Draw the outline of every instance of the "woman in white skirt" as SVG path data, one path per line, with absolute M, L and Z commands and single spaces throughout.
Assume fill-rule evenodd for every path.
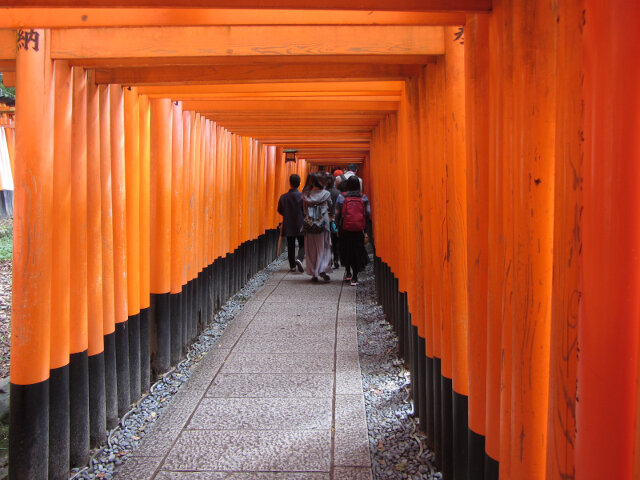
M 330 192 L 324 188 L 329 181 L 321 172 L 312 174 L 309 179 L 309 185 L 311 188 L 303 192 L 303 209 L 306 215 L 313 216 L 313 213 L 317 213 L 322 216 L 322 230 L 318 233 L 305 232 L 306 273 L 310 275 L 312 282 L 318 282 L 318 277 L 322 278 L 325 282 L 329 282 L 330 278 L 328 274 L 332 271 L 331 266 L 330 215 L 331 200 Z

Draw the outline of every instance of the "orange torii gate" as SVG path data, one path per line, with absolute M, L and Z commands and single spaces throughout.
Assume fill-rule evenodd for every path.
M 399 335 L 401 351 L 410 366 L 417 414 L 447 479 L 634 478 L 640 475 L 639 373 L 640 313 L 639 239 L 637 182 L 640 157 L 637 129 L 640 112 L 640 8 L 632 1 L 565 0 L 552 5 L 536 0 L 377 1 L 203 0 L 192 8 L 173 8 L 169 1 L 72 2 L 10 1 L 0 12 L 0 67 L 6 83 L 16 85 L 14 291 L 11 380 L 11 478 L 64 478 L 71 465 L 85 464 L 89 445 L 96 445 L 156 376 L 176 362 L 219 304 L 275 255 L 276 201 L 293 169 L 304 176 L 313 163 L 363 162 L 364 185 L 373 202 L 378 294 Z M 282 148 L 298 149 L 299 162 L 283 164 Z

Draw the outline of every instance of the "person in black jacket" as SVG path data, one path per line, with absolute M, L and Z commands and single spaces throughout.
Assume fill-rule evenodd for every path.
M 296 174 L 292 174 L 289 179 L 291 188 L 288 192 L 280 196 L 277 209 L 278 213 L 283 216 L 282 230 L 281 235 L 287 238 L 288 259 L 290 267 L 290 271 L 295 271 L 297 266 L 298 271 L 302 273 L 304 270 L 302 263 L 305 257 L 304 240 L 304 236 L 301 231 L 303 220 L 302 195 L 298 189 L 301 181 L 300 176 Z M 297 238 L 298 244 L 298 254 L 296 259 L 295 250 L 295 243 Z

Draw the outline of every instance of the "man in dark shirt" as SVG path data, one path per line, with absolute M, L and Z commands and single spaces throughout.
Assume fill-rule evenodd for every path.
M 298 189 L 301 180 L 298 174 L 292 174 L 289 179 L 291 189 L 286 193 L 280 196 L 277 209 L 278 213 L 283 216 L 282 230 L 281 235 L 287 238 L 288 258 L 290 267 L 290 271 L 295 271 L 297 265 L 298 271 L 302 273 L 304 271 L 302 263 L 305 255 L 304 244 L 304 237 L 301 231 L 303 220 L 302 195 Z M 298 244 L 298 254 L 296 259 L 295 250 L 295 242 L 297 238 Z

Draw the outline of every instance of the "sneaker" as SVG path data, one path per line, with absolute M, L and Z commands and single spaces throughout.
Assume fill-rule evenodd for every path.
M 358 281 L 357 280 L 353 280 L 353 278 L 350 282 L 351 287 L 352 286 L 356 286 L 358 285 Z
M 349 282 L 351 279 L 351 274 L 345 272 L 343 279 L 345 282 Z
M 330 278 L 328 274 L 324 272 L 323 272 L 319 274 L 322 279 L 326 282 L 329 282 L 330 280 Z
M 296 259 L 297 268 L 300 273 L 303 273 L 304 271 L 303 265 L 301 260 L 300 259 Z
M 311 278 L 311 282 L 316 283 L 318 282 L 318 277 L 314 276 Z
M 289 271 L 291 272 L 295 272 L 296 271 L 296 267 L 291 267 Z

